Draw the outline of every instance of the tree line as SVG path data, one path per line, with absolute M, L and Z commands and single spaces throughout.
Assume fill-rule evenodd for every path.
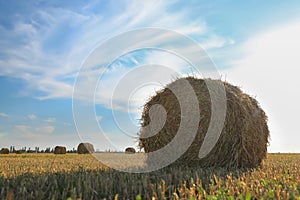
M 40 149 L 40 147 L 36 147 L 33 149 L 29 148 L 31 147 L 25 147 L 27 146 L 20 148 L 22 149 L 16 149 L 15 146 L 10 146 L 9 151 L 11 153 L 19 153 L 17 152 L 26 153 L 52 153 L 54 152 L 54 148 L 48 147 L 44 149 Z M 74 148 L 70 150 L 67 150 L 67 153 L 77 153 L 77 150 Z

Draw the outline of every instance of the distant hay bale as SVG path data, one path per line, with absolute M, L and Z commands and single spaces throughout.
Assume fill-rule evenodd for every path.
M 3 148 L 0 150 L 0 154 L 9 154 L 9 149 L 7 148 Z
M 234 167 L 243 168 L 252 168 L 260 165 L 267 154 L 267 148 L 269 136 L 269 130 L 267 124 L 267 117 L 255 99 L 244 93 L 237 87 L 225 82 L 218 80 L 208 80 L 218 84 L 223 84 L 226 92 L 226 100 L 227 106 L 225 122 L 220 136 L 212 150 L 203 158 L 199 159 L 199 151 L 207 132 L 211 118 L 211 103 L 210 94 L 206 84 L 206 79 L 199 79 L 191 77 L 187 77 L 176 80 L 160 91 L 155 95 L 145 104 L 142 116 L 141 127 L 139 141 L 139 147 L 144 149 L 146 153 L 153 152 L 160 149 L 169 143 L 175 136 L 180 126 L 181 119 L 181 112 L 179 102 L 177 98 L 169 88 L 181 87 L 180 81 L 187 80 L 193 88 L 198 100 L 200 113 L 200 119 L 195 139 L 184 154 L 179 157 L 172 165 L 207 167 L 225 167 L 230 168 Z M 162 129 L 155 135 L 148 137 L 146 128 L 150 123 L 149 109 L 156 104 L 163 106 L 166 111 L 166 123 L 162 125 Z M 185 101 L 189 101 L 191 97 L 183 95 Z M 154 115 L 154 121 L 161 116 Z M 217 95 L 220 93 L 214 91 Z M 189 134 L 187 130 L 186 134 Z
M 125 153 L 133 154 L 137 152 L 136 151 L 133 147 L 129 147 L 125 149 Z
M 17 154 L 21 154 L 25 151 L 23 150 L 16 150 L 15 154 L 16 153 Z
M 86 154 L 93 153 L 95 152 L 94 147 L 92 144 L 88 143 L 80 143 L 78 146 L 77 150 L 78 154 Z
M 56 146 L 54 149 L 54 154 L 66 154 L 66 147 L 62 146 Z

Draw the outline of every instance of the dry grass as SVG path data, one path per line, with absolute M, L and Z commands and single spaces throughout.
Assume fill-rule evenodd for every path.
M 79 154 L 86 154 L 93 153 L 95 152 L 94 147 L 92 144 L 88 143 L 80 143 L 77 148 L 78 155 Z
M 66 147 L 60 146 L 56 146 L 54 150 L 54 154 L 66 154 Z
M 223 168 L 167 168 L 155 172 L 144 174 L 135 174 L 123 173 L 108 169 L 96 160 L 90 155 L 69 154 L 65 155 L 41 154 L 30 154 L 12 155 L 0 155 L 0 199 L 103 199 L 113 199 L 117 196 L 120 199 L 160 199 L 273 199 L 300 199 L 300 154 L 268 154 L 268 157 L 262 167 L 248 171 L 228 171 Z M 121 155 L 132 156 L 129 154 L 111 154 L 107 153 L 100 155 L 104 158 L 112 160 L 118 158 L 121 166 Z
M 93 156 L 88 154 L 86 155 L 69 154 L 65 155 L 43 154 L 24 154 L 26 153 L 20 155 L 18 154 L 0 155 L 1 164 L 0 165 L 0 175 L 6 178 L 16 177 L 25 173 L 35 174 L 50 173 L 63 172 L 76 171 L 83 168 L 87 170 L 103 169 L 106 167 L 97 161 Z

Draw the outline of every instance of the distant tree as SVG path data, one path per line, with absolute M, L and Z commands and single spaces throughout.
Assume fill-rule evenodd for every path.
M 45 153 L 50 153 L 51 149 L 50 151 L 50 147 L 48 147 L 47 149 L 46 147 Z
M 77 150 L 74 148 L 73 147 L 71 151 L 70 149 L 70 153 L 77 153 Z
M 14 146 L 10 146 L 10 148 L 9 148 L 11 153 L 15 153 L 15 151 L 16 151 Z
M 75 148 L 71 148 L 73 149 L 67 151 L 67 153 L 77 153 L 77 150 Z

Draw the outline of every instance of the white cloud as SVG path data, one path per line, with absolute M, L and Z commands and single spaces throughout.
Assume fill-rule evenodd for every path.
M 43 121 L 50 123 L 56 122 L 56 118 L 52 117 L 50 117 L 45 120 Z
M 203 55 L 199 55 L 200 46 L 187 40 L 183 40 L 175 34 L 171 34 L 167 32 L 147 31 L 149 32 L 139 32 L 133 37 L 126 37 L 126 43 L 134 43 L 137 47 L 131 47 L 134 49 L 139 47 L 156 45 L 161 49 L 166 49 L 170 51 L 157 50 L 153 50 L 147 53 L 133 53 L 137 58 L 129 54 L 118 58 L 119 62 L 113 63 L 109 71 L 105 72 L 98 81 L 100 84 L 96 92 L 96 103 L 102 104 L 109 108 L 116 110 L 120 110 L 132 112 L 138 112 L 137 108 L 142 106 L 147 98 L 155 92 L 154 88 L 165 85 L 173 80 L 177 77 L 182 75 L 182 69 L 187 73 L 193 74 L 194 71 L 190 69 L 189 64 L 182 57 L 191 61 L 191 57 L 194 58 L 195 66 L 208 66 L 210 60 L 201 48 Z M 95 50 L 95 52 L 84 66 L 85 67 L 77 81 L 80 86 L 76 86 L 74 98 L 80 98 L 93 103 L 95 90 L 98 74 L 89 72 L 95 72 L 92 66 L 101 66 L 105 64 L 109 64 L 109 62 L 101 60 L 97 63 L 95 58 L 103 57 L 107 58 L 112 57 L 112 59 L 122 54 L 122 47 L 127 47 L 125 43 L 114 41 L 116 44 L 109 45 L 106 49 L 106 46 Z M 143 92 L 132 98 L 133 107 L 127 107 L 129 96 L 135 89 L 139 89 Z M 126 60 L 131 60 L 134 64 L 126 65 Z M 139 44 L 133 42 L 137 38 L 141 38 Z M 143 65 L 162 65 L 159 67 L 151 67 Z M 116 93 L 115 88 L 118 86 L 123 87 Z M 209 74 L 209 70 L 203 69 L 202 73 Z M 149 40 L 144 40 L 145 34 L 148 34 Z M 139 87 L 151 85 L 155 87 L 136 88 Z M 177 46 L 173 46 L 174 42 Z M 171 51 L 175 51 L 174 55 Z M 116 48 L 117 44 L 120 47 Z M 179 54 L 178 57 L 175 53 Z M 114 51 L 109 51 L 109 49 Z
M 218 47 L 228 44 L 228 40 L 221 37 L 209 30 L 205 22 L 201 18 L 190 20 L 190 9 L 185 9 L 170 11 L 170 8 L 176 1 L 167 2 L 163 1 L 125 1 L 119 4 L 111 4 L 109 8 L 113 11 L 117 9 L 113 6 L 123 7 L 116 12 L 110 12 L 114 15 L 107 17 L 103 13 L 97 14 L 93 14 L 86 12 L 84 14 L 58 7 L 49 9 L 47 11 L 40 9 L 30 15 L 30 20 L 21 20 L 14 22 L 14 28 L 10 30 L 0 27 L 4 37 L 0 42 L 6 44 L 1 50 L 1 54 L 6 55 L 0 62 L 0 75 L 14 77 L 24 79 L 27 83 L 26 89 L 23 93 L 40 99 L 59 98 L 71 98 L 73 86 L 73 82 L 80 65 L 90 52 L 98 43 L 122 32 L 141 27 L 160 27 L 169 29 L 193 36 L 209 35 L 213 34 L 215 37 L 210 37 L 207 47 Z M 62 28 L 69 27 L 71 31 L 65 34 L 69 35 L 60 41 L 57 36 L 62 30 Z M 85 6 L 86 11 L 94 6 Z M 34 91 L 39 91 L 39 96 L 35 95 Z M 118 44 L 111 48 L 118 48 Z
M 67 122 L 63 122 L 64 127 L 65 126 L 70 126 L 68 127 L 72 126 L 72 124 Z
M 80 17 L 78 13 L 75 13 L 68 10 L 62 10 L 60 7 L 55 9 L 50 9 L 46 12 L 42 10 L 38 10 L 27 17 L 31 18 L 31 22 L 19 20 L 13 23 L 14 28 L 9 30 L 2 27 L 5 43 L 6 45 L 0 51 L 5 56 L 0 62 L 0 75 L 14 77 L 24 79 L 27 83 L 27 92 L 32 96 L 32 91 L 39 91 L 45 93 L 41 98 L 49 98 L 70 97 L 72 93 L 72 84 L 57 80 L 63 78 L 78 69 L 81 59 L 79 62 L 75 58 L 70 65 L 70 60 L 67 55 L 69 51 L 63 51 L 59 49 L 64 47 L 63 46 L 62 42 L 53 47 L 60 52 L 59 54 L 51 51 L 49 46 L 53 46 L 58 41 L 50 41 L 55 39 L 57 33 L 66 24 L 72 26 L 78 25 L 84 21 L 84 17 Z M 78 65 L 74 65 L 77 61 Z
M 213 34 L 201 42 L 201 45 L 206 49 L 213 49 L 220 48 L 224 46 L 231 45 L 232 45 L 236 42 L 233 39 L 229 38 L 222 37 L 218 35 L 214 34 Z
M 5 113 L 0 113 L 0 117 L 8 117 L 9 115 Z
M 299 142 L 300 140 L 298 122 L 300 110 L 300 89 L 299 91 L 300 81 L 299 77 L 300 71 L 300 62 L 299 58 L 300 46 L 300 19 L 291 23 L 273 28 L 251 38 L 239 49 L 243 54 L 243 58 L 233 63 L 234 67 L 230 70 L 223 71 L 222 73 L 227 75 L 227 80 L 241 86 L 247 92 L 257 97 L 263 108 L 266 112 L 268 116 L 271 135 L 271 144 L 269 150 L 271 151 L 300 152 Z
M 190 20 L 189 18 L 191 10 L 182 9 L 171 12 L 167 9 L 173 4 L 177 1 L 159 1 L 135 1 L 133 4 L 132 1 L 128 1 L 126 5 L 124 5 L 124 12 L 120 15 L 115 18 L 114 21 L 117 25 L 117 23 L 125 24 L 126 29 L 131 29 L 134 27 L 148 26 L 149 27 L 162 27 L 180 32 L 180 33 L 185 34 L 193 35 L 194 34 L 199 35 L 204 33 L 208 30 L 206 24 L 201 18 Z
M 103 118 L 103 116 L 96 116 L 96 119 L 99 123 Z
M 149 51 L 142 60 L 136 61 L 140 67 L 125 68 L 121 65 L 113 65 L 114 70 L 104 74 L 102 78 L 96 91 L 96 103 L 101 104 L 111 109 L 118 110 L 128 111 L 131 113 L 139 113 L 141 108 L 149 97 L 155 94 L 154 93 L 179 75 L 181 70 L 189 64 L 177 56 L 168 52 L 162 51 Z
M 37 119 L 37 116 L 33 114 L 31 114 L 27 116 L 30 120 L 34 120 Z
M 27 133 L 30 128 L 29 126 L 25 125 L 15 125 L 15 129 L 17 130 L 25 133 L 26 131 Z
M 38 137 L 42 137 L 45 134 L 50 134 L 54 132 L 55 130 L 55 126 L 41 126 L 35 127 L 27 125 L 15 125 L 14 127 L 18 134 L 18 132 L 21 132 L 23 134 L 27 134 L 34 135 Z
M 50 134 L 54 132 L 55 130 L 55 126 L 44 126 L 40 127 L 34 129 L 38 132 L 36 133 L 43 134 Z

